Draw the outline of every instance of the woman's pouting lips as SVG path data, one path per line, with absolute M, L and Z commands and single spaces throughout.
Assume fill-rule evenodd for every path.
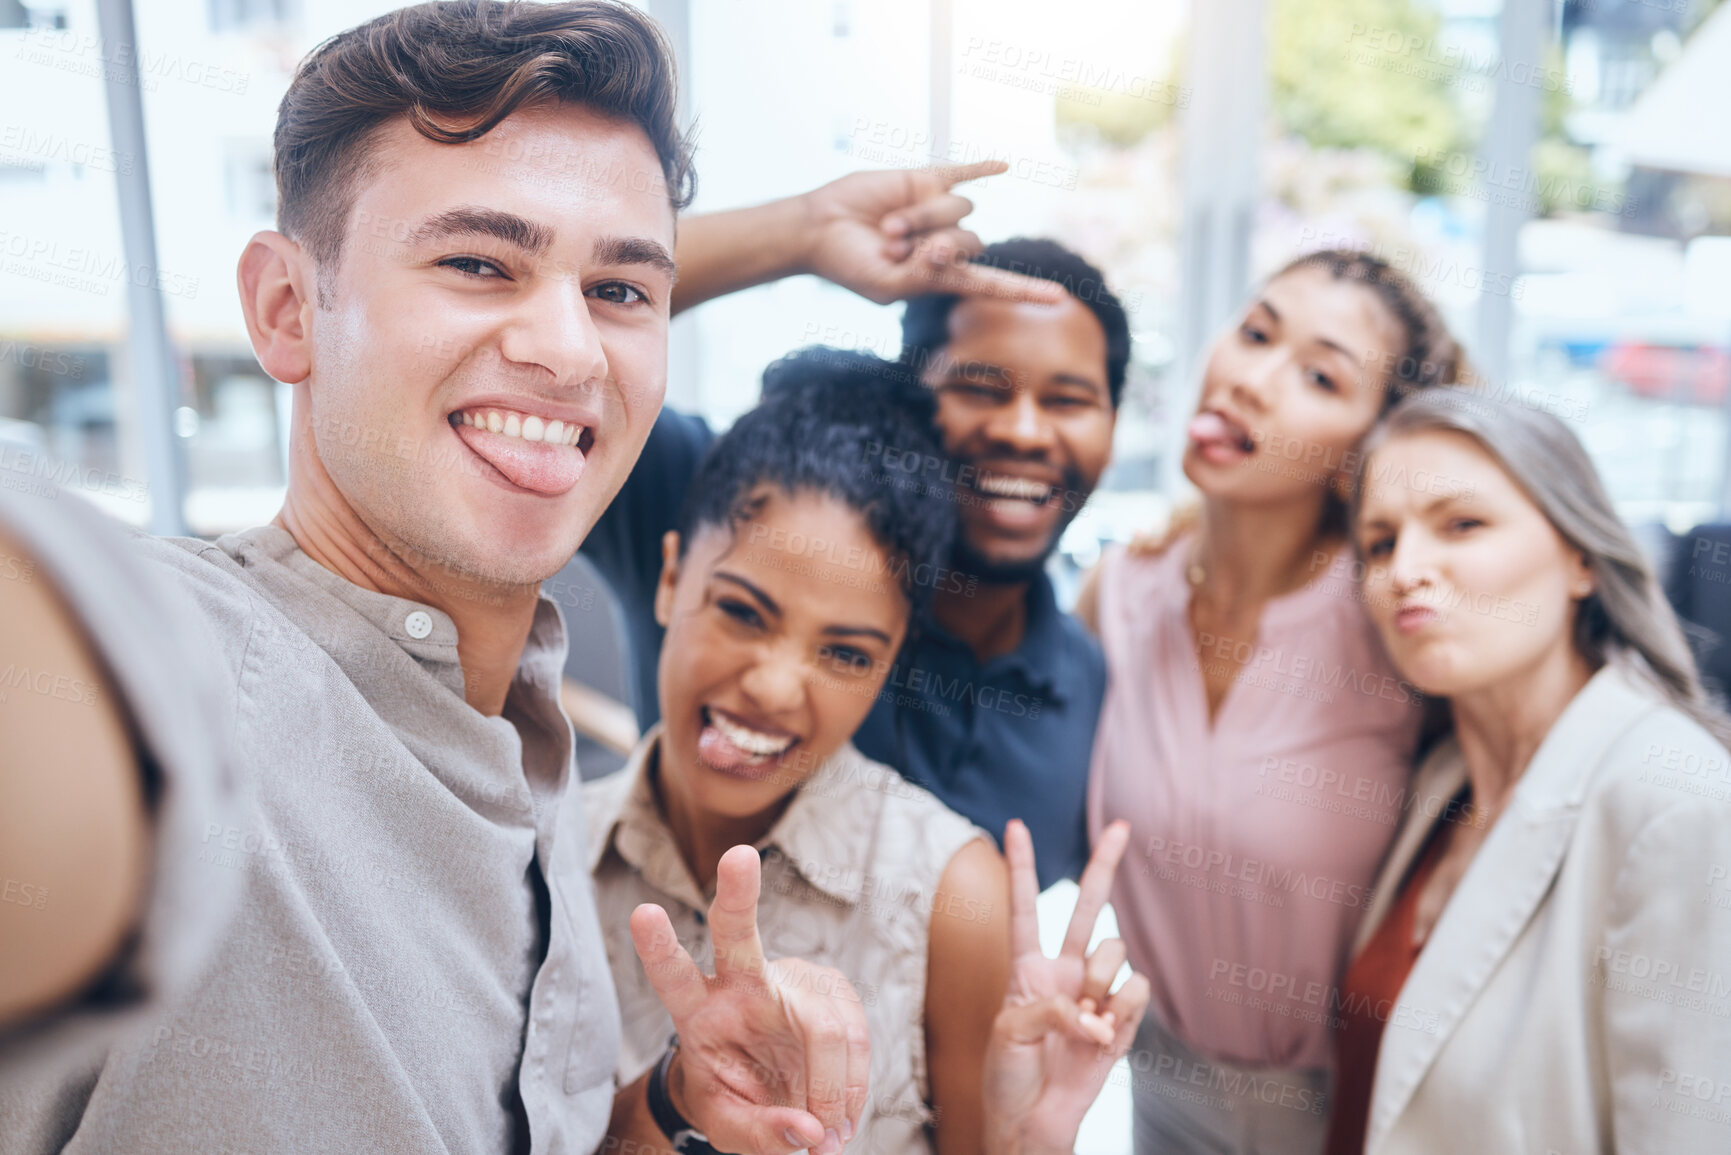
M 1427 606 L 1408 606 L 1397 611 L 1394 617 L 1394 623 L 1397 629 L 1404 634 L 1414 633 L 1437 620 L 1440 616 L 1436 610 Z

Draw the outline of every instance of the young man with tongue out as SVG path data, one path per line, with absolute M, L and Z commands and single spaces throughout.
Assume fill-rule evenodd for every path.
M 947 565 L 933 571 L 930 618 L 915 631 L 854 740 L 864 754 L 891 766 L 997 837 L 1015 817 L 1032 832 L 1041 886 L 1079 875 L 1088 857 L 1084 797 L 1093 732 L 1105 690 L 1105 668 L 1096 642 L 1058 606 L 1044 564 L 1105 470 L 1130 351 L 1127 315 L 1094 266 L 1051 240 L 1018 239 L 989 245 L 971 262 L 983 273 L 1029 278 L 1050 290 L 1040 299 L 1007 294 L 997 282 L 912 296 L 903 320 L 903 361 L 937 396 L 936 426 L 945 453 L 936 456 L 897 445 L 881 446 L 878 466 L 887 482 L 955 484 L 959 523 Z M 662 637 L 650 604 L 660 566 L 659 537 L 671 525 L 711 433 L 701 419 L 663 410 L 635 471 L 582 547 L 625 606 L 636 670 L 637 713 L 645 729 L 656 720 L 654 671 Z
M 861 1117 L 870 1052 L 863 1018 L 839 974 L 789 958 L 766 970 L 755 930 L 759 858 L 739 846 L 720 857 L 711 926 L 736 947 L 704 976 L 654 906 L 630 914 L 630 935 L 681 1039 L 652 1077 L 614 1086 L 620 1024 L 587 872 L 570 729 L 557 704 L 564 624 L 538 586 L 572 555 L 635 462 L 664 392 L 669 310 L 773 271 L 713 258 L 741 243 L 876 293 L 946 274 L 926 253 L 963 249 L 943 177 L 887 173 L 846 188 L 752 211 L 750 242 L 730 241 L 739 217 L 688 221 L 679 248 L 696 295 L 675 297 L 675 215 L 690 196 L 689 148 L 675 128 L 672 64 L 658 28 L 623 2 L 511 5 L 476 1 L 408 7 L 329 40 L 302 63 L 280 107 L 275 142 L 281 230 L 257 233 L 238 262 L 242 311 L 260 364 L 295 390 L 288 496 L 274 523 L 212 541 L 135 538 L 132 556 L 196 603 L 222 715 L 206 719 L 252 784 L 255 803 L 231 820 L 161 825 L 163 777 L 142 754 L 123 853 L 86 857 L 115 876 L 88 933 L 30 954 L 32 999 L 8 1010 L 0 1045 L 0 1148 L 10 1151 L 529 1151 L 658 1150 L 689 1127 L 733 1153 L 834 1155 Z M 232 920 L 202 960 L 179 939 L 158 940 L 152 883 L 168 877 L 177 894 L 239 892 Z M 31 761 L 31 804 L 56 821 L 84 810 L 74 776 L 49 757 Z M 83 531 L 39 509 L 5 514 L 20 549 Z M 166 723 L 147 695 L 116 696 L 146 738 Z M 118 1008 L 146 1018 L 142 1031 L 89 1029 Z M 87 581 L 61 587 L 73 615 L 92 594 Z M 100 654 L 114 639 L 90 632 L 78 642 Z M 96 823 L 70 823 L 68 838 L 90 838 Z

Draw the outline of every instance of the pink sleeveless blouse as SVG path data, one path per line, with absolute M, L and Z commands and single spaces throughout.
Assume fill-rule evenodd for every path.
M 1091 838 L 1113 819 L 1129 819 L 1133 836 L 1111 895 L 1130 961 L 1153 985 L 1151 1013 L 1199 1053 L 1236 1063 L 1280 1068 L 1321 1068 L 1331 1065 L 1330 1027 L 1341 1015 L 1339 983 L 1377 870 L 1407 805 L 1422 698 L 1393 668 L 1361 603 L 1350 549 L 1318 561 L 1318 576 L 1303 588 L 1266 603 L 1257 638 L 1197 637 L 1188 623 L 1187 542 L 1181 541 L 1156 558 L 1135 558 L 1116 550 L 1101 562 L 1098 609 L 1109 683 L 1093 750 L 1088 807 Z M 1202 666 L 1235 658 L 1244 662 L 1211 724 Z

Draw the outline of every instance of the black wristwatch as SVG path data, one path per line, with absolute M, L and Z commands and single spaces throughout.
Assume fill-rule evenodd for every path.
M 706 1136 L 685 1119 L 675 1106 L 667 1087 L 667 1078 L 673 1059 L 679 1048 L 678 1035 L 671 1036 L 668 1047 L 652 1072 L 647 1085 L 646 1096 L 648 1109 L 655 1124 L 668 1138 L 674 1151 L 684 1155 L 722 1155 L 709 1142 Z

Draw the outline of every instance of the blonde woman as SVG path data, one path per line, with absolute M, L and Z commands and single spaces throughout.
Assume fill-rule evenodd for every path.
M 1403 402 L 1370 437 L 1355 532 L 1367 606 L 1402 676 L 1446 703 L 1453 732 L 1425 760 L 1406 819 L 1380 874 L 1344 987 L 1339 1093 L 1329 1152 L 1705 1152 L 1731 1149 L 1731 769 L 1726 719 L 1706 701 L 1682 633 L 1636 543 L 1615 514 L 1582 446 L 1556 417 L 1455 390 L 1435 390 Z M 1418 475 L 1451 479 L 1447 495 L 1428 493 L 1410 483 Z

